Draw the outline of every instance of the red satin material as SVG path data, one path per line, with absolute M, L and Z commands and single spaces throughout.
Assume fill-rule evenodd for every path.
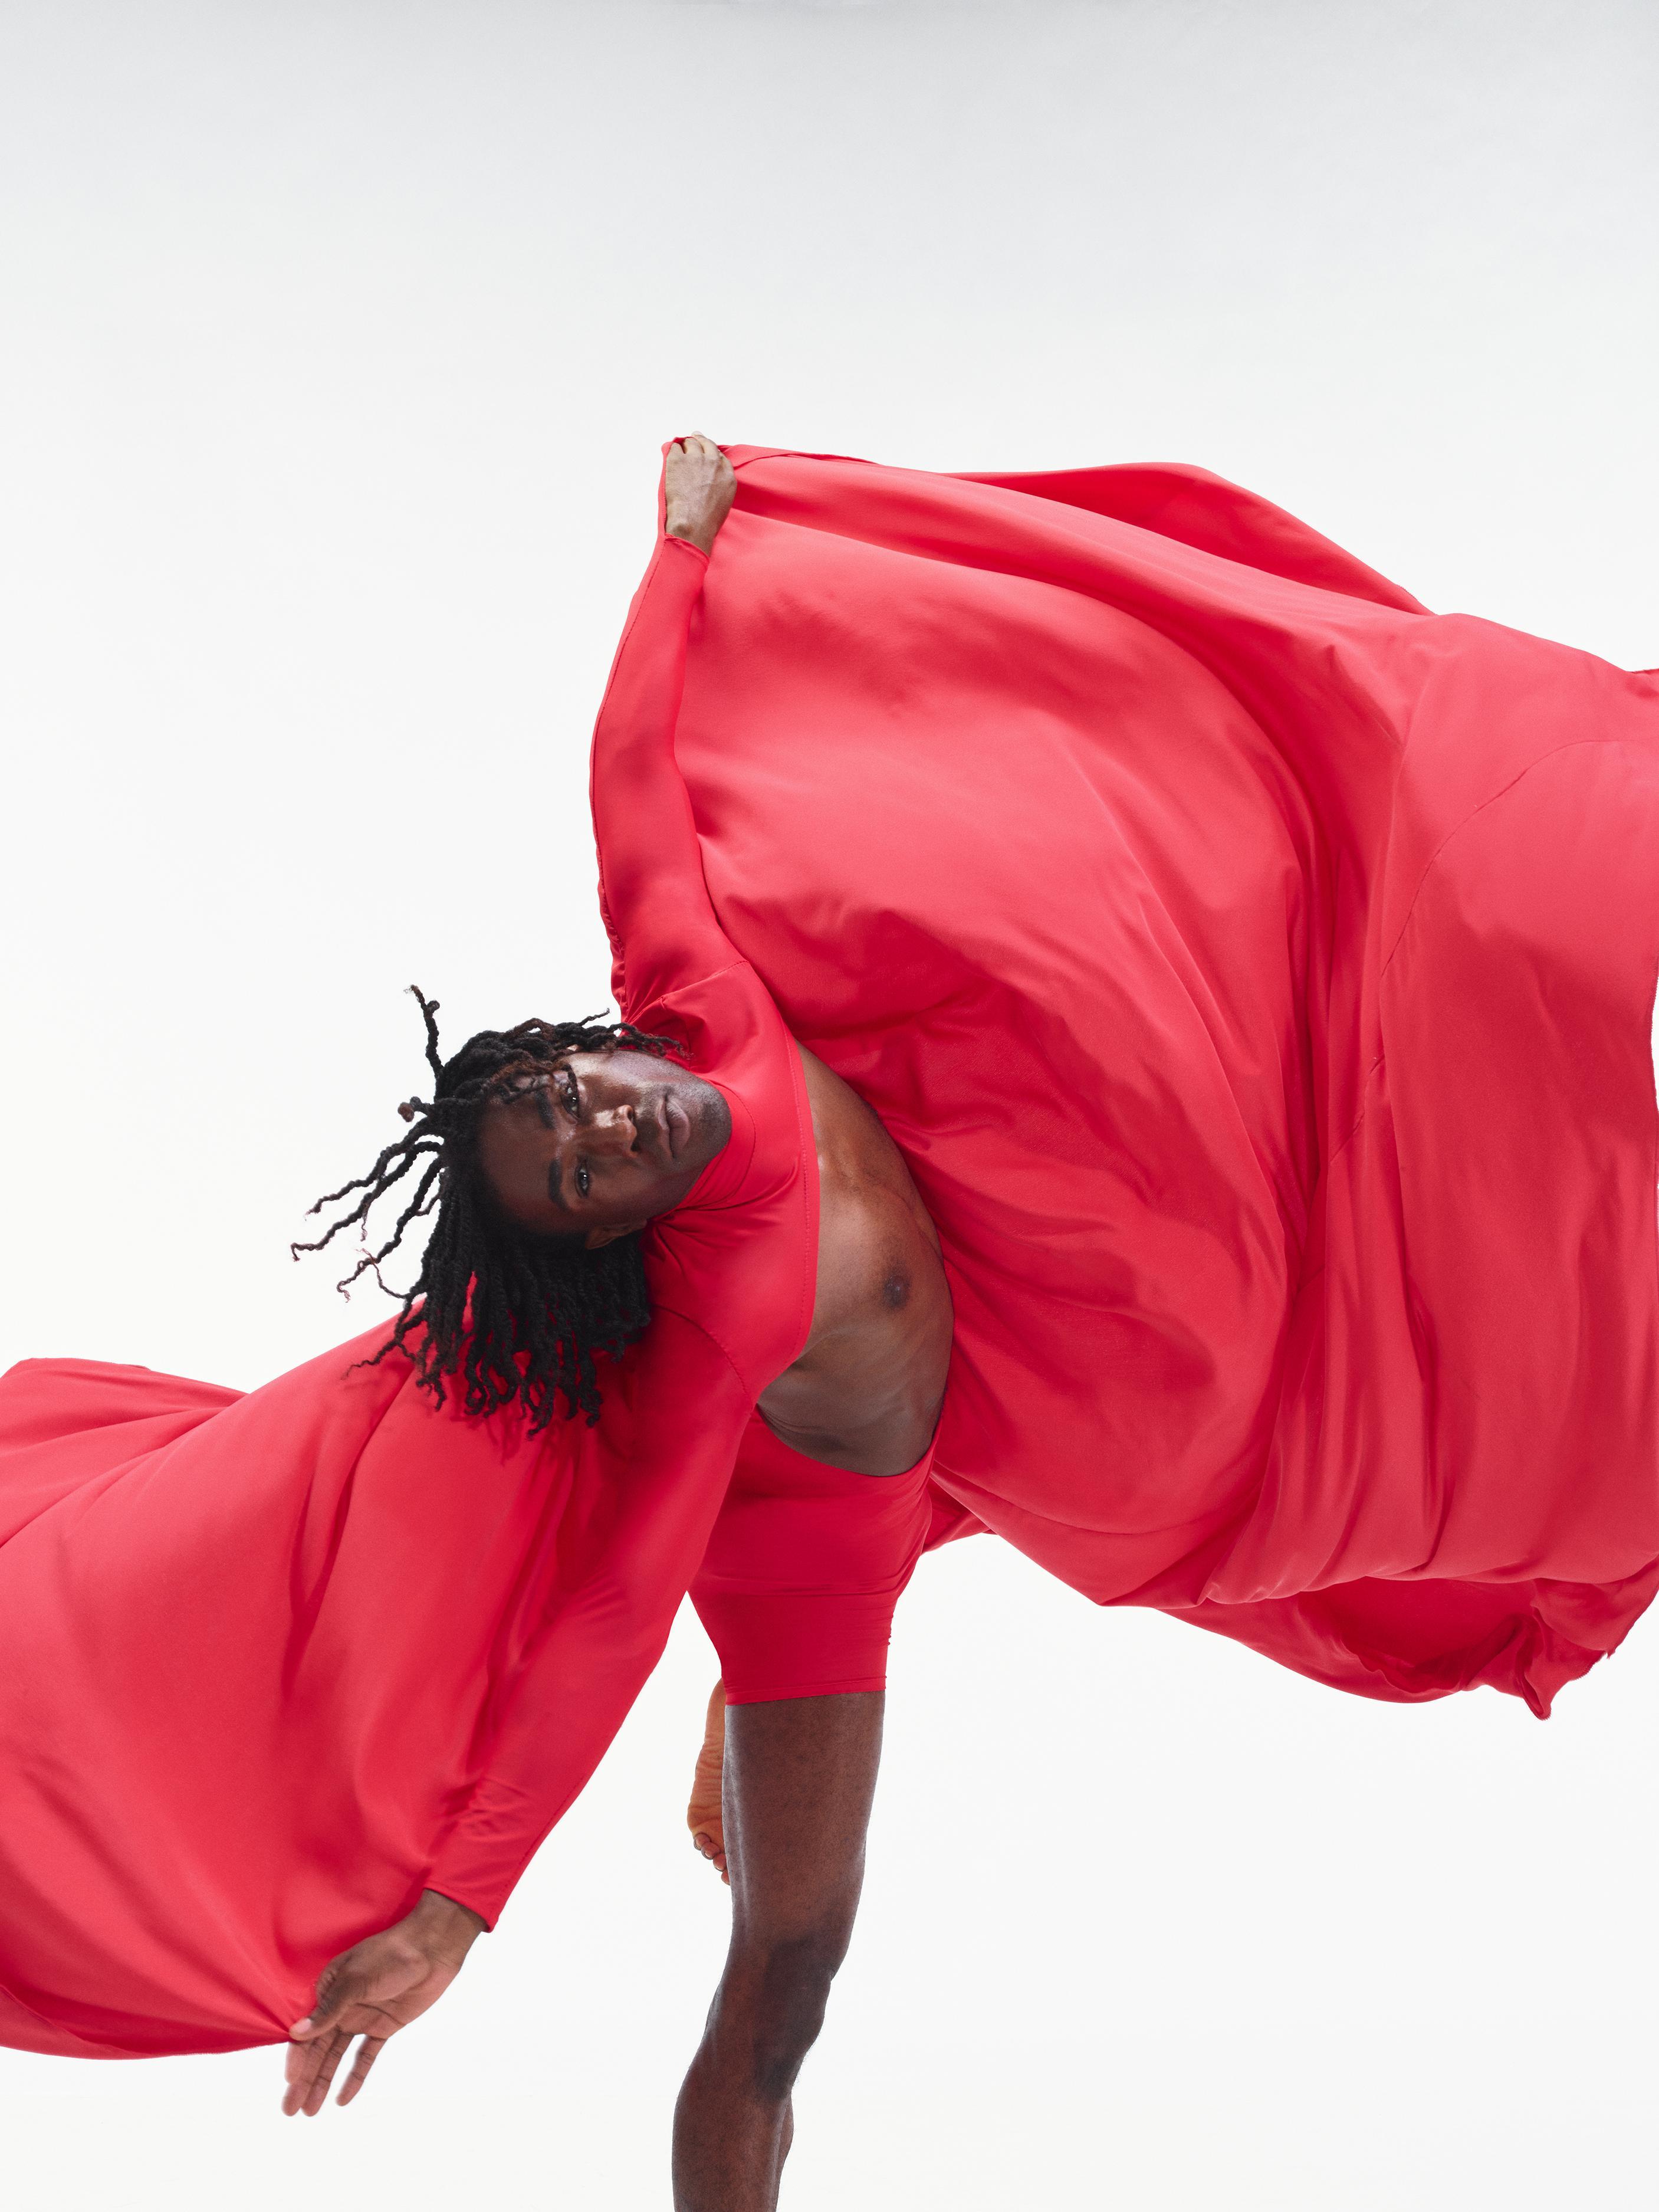
M 707 1552 L 697 1592 L 746 1696 L 878 1680 L 886 1613 L 919 1542 L 990 1527 L 1101 1602 L 1153 1603 L 1352 1691 L 1413 1698 L 1488 1680 L 1546 1710 L 1553 1691 L 1619 1642 L 1659 1582 L 1656 1107 L 1647 1039 L 1659 957 L 1659 687 L 1577 653 L 1461 617 L 1437 618 L 1277 510 L 1190 470 L 1090 471 L 1050 479 L 951 480 L 823 459 L 740 453 L 740 492 L 699 615 L 700 556 L 663 546 L 636 603 L 596 738 L 594 804 L 625 1011 L 680 1036 L 733 1102 L 733 1142 L 649 1247 L 657 1320 L 611 1377 L 605 1420 L 542 1440 L 431 1406 L 399 1363 L 351 1367 L 380 1332 L 243 1397 L 137 1370 L 39 1361 L 0 1379 L 0 2038 L 31 2049 L 117 2057 L 279 2039 L 328 1955 L 399 1913 L 428 1879 L 489 1916 L 604 1751 Z M 957 1346 L 928 1486 L 799 1479 L 750 1424 L 756 1395 L 799 1348 L 811 1307 L 817 1193 L 803 1085 L 783 1021 L 877 1105 L 939 1225 L 957 1310 Z
M 663 543 L 641 588 L 595 734 L 593 797 L 623 1012 L 678 1039 L 732 1104 L 732 1136 L 685 1203 L 647 1237 L 654 1317 L 646 1338 L 606 1371 L 604 1419 L 528 1439 L 514 1419 L 468 1419 L 415 1389 L 406 1360 L 361 1367 L 383 1328 L 246 1396 L 128 1367 L 29 1361 L 0 1379 L 0 1748 L 8 1788 L 0 1833 L 0 2039 L 26 2048 L 100 2057 L 219 2049 L 281 2039 L 331 1954 L 399 1916 L 428 1884 L 494 1917 L 537 1844 L 588 1778 L 655 1660 L 705 1551 L 759 1391 L 799 1353 L 810 1325 L 816 1279 L 817 1168 L 799 1057 L 768 994 L 714 924 L 672 743 L 689 614 L 702 586 L 702 556 Z M 792 1574 L 777 1498 L 744 1517 L 775 1571 Z M 857 1664 L 872 1667 L 868 1620 L 858 1625 Z M 742 1572 L 742 1540 L 728 1536 L 723 1555 Z
M 799 1036 L 872 1102 L 903 1151 L 943 1238 L 958 1330 L 933 1470 L 936 1540 L 982 1524 L 1098 1601 L 1154 1604 L 1352 1692 L 1415 1699 L 1486 1681 L 1546 1711 L 1554 1691 L 1617 1644 L 1659 1584 L 1659 1269 L 1650 1018 L 1659 966 L 1659 686 L 1578 653 L 1461 616 L 1438 617 L 1279 511 L 1194 469 L 1144 467 L 970 480 L 738 448 L 738 506 L 722 534 L 692 646 L 678 740 L 717 910 Z

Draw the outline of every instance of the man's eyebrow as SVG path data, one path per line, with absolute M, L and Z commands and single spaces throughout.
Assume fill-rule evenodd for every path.
M 557 1116 L 555 1113 L 547 1079 L 534 1080 L 527 1087 L 529 1095 L 533 1097 L 537 1112 L 544 1127 L 551 1129 L 557 1126 Z M 547 1194 L 550 1202 L 562 1211 L 569 1211 L 562 1192 L 560 1164 L 556 1157 L 550 1162 L 547 1178 Z

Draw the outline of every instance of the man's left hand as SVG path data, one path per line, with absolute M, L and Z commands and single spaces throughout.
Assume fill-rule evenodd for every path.
M 386 2040 L 431 2007 L 458 1974 L 472 1942 L 486 1925 L 478 1914 L 428 1889 L 413 1911 L 397 1924 L 337 1955 L 319 1977 L 312 2013 L 292 2027 L 286 2063 L 285 2115 L 319 2113 L 345 2052 L 356 2037 L 363 2038 L 337 2102 L 348 2105 L 361 2089 Z

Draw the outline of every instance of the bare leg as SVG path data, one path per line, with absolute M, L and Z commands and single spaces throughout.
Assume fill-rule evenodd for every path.
M 726 1713 L 724 1832 L 733 1911 L 732 1945 L 703 2036 L 676 2107 L 673 2173 L 675 2212 L 775 2212 L 781 2173 L 793 2134 L 792 2090 L 801 2063 L 821 2027 L 831 1981 L 849 1944 L 863 1875 L 865 1838 L 878 1763 L 884 1698 L 878 1692 L 734 1706 Z

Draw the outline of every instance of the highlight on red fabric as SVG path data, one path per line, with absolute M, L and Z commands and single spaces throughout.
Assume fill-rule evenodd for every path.
M 1415 1699 L 1487 1682 L 1547 1711 L 1555 1691 L 1619 1644 L 1659 1583 L 1659 1119 L 1648 1043 L 1659 963 L 1659 686 L 1577 653 L 1418 603 L 1267 503 L 1190 469 L 975 480 L 738 448 L 738 500 L 714 558 L 661 545 L 635 604 L 595 737 L 593 805 L 623 1012 L 676 1037 L 732 1103 L 732 1141 L 647 1247 L 656 1319 L 608 1376 L 605 1419 L 541 1437 L 432 1404 L 374 1332 L 246 1396 L 135 1369 L 38 1360 L 0 1377 L 1 2038 L 35 2050 L 125 2057 L 281 2040 L 328 1956 L 398 1917 L 428 1881 L 490 1917 L 605 1749 L 694 1580 L 746 1695 L 876 1679 L 890 1611 L 919 1545 L 988 1528 L 1103 1604 L 1152 1604 L 1361 1695 Z M 756 1398 L 804 1343 L 814 1293 L 817 1171 L 795 1037 L 869 1099 L 902 1150 L 939 1231 L 957 1319 L 948 1393 L 925 1488 L 792 1480 L 753 1426 Z
M 1152 1604 L 1350 1692 L 1408 1700 L 1489 1682 L 1546 1712 L 1557 1689 L 1616 1645 L 1659 1586 L 1659 1133 L 1649 1038 L 1659 962 L 1659 686 L 1577 652 L 1462 616 L 1440 617 L 1278 508 L 1200 471 L 1169 465 L 955 479 L 830 457 L 732 447 L 739 483 L 693 636 L 678 738 L 717 912 L 801 1038 L 872 1103 L 903 1152 L 942 1237 L 957 1328 L 933 1470 L 935 1540 L 986 1527 L 1099 1602 Z

